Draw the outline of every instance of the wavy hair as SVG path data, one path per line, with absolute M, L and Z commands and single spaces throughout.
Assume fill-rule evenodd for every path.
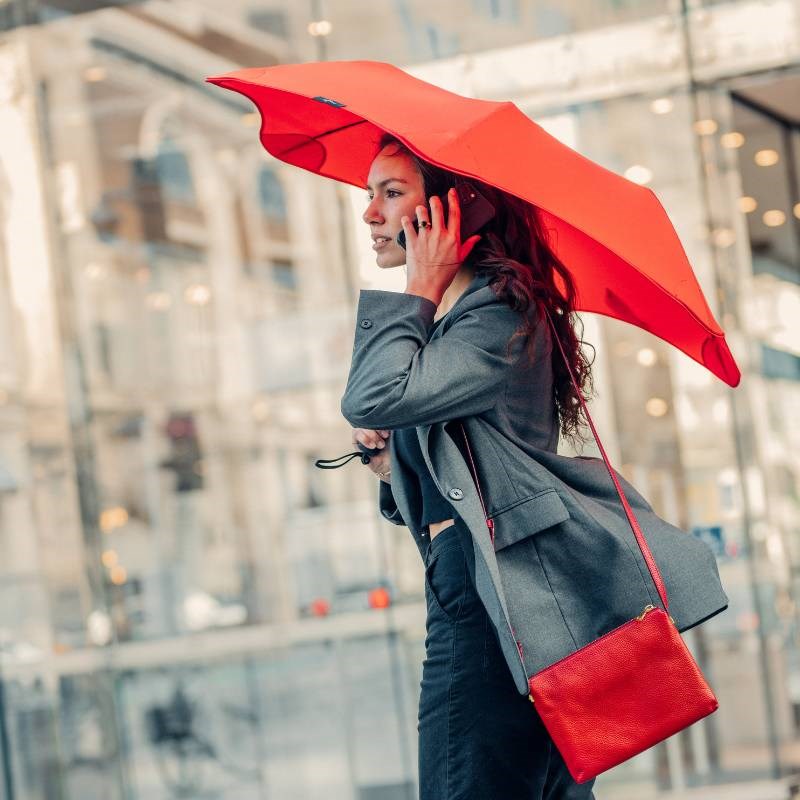
M 488 274 L 496 295 L 513 309 L 525 313 L 527 326 L 514 336 L 530 334 L 529 345 L 532 359 L 533 332 L 539 323 L 548 324 L 543 313 L 548 311 L 583 398 L 587 401 L 594 393 L 591 365 L 582 351 L 583 340 L 578 338 L 573 327 L 576 290 L 571 274 L 550 246 L 538 207 L 513 195 L 477 179 L 469 178 L 435 165 L 419 157 L 392 134 L 384 133 L 379 142 L 379 152 L 389 144 L 397 147 L 392 154 L 404 153 L 410 157 L 422 176 L 426 200 L 434 194 L 444 198 L 448 190 L 460 181 L 469 180 L 496 208 L 496 216 L 480 229 L 481 237 L 468 256 L 465 264 Z M 554 400 L 558 412 L 560 432 L 573 446 L 586 440 L 581 432 L 583 410 L 559 349 L 554 342 L 551 355 L 554 384 Z M 555 273 L 560 276 L 564 289 L 563 294 L 556 286 Z

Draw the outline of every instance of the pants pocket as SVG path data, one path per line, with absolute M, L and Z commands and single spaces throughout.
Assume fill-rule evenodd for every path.
M 425 569 L 425 591 L 429 614 L 437 614 L 452 622 L 457 621 L 462 608 L 468 587 L 468 575 L 465 557 L 459 541 L 454 538 L 452 542 L 443 543 L 441 549 L 432 553 Z M 446 535 L 443 530 L 438 536 Z

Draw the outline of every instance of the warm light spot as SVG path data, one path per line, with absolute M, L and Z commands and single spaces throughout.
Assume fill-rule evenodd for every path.
M 368 600 L 370 608 L 388 608 L 391 604 L 391 597 L 387 589 L 380 587 L 371 590 L 368 594 Z
M 656 114 L 666 114 L 672 111 L 674 106 L 672 98 L 662 97 L 653 100 L 650 105 L 651 111 Z
M 110 571 L 110 580 L 116 585 L 121 585 L 125 583 L 127 579 L 127 572 L 124 567 L 118 565 L 113 567 Z
M 750 213 L 756 209 L 758 204 L 755 198 L 751 196 L 743 196 L 739 198 L 738 203 L 739 210 L 744 213 Z
M 241 121 L 245 126 L 249 127 L 253 127 L 259 124 L 260 120 L 260 114 L 256 112 L 249 112 L 241 116 Z
M 326 616 L 330 610 L 330 604 L 325 598 L 317 598 L 311 602 L 309 607 L 313 616 Z
M 714 133 L 718 130 L 718 125 L 716 121 L 712 119 L 700 119 L 695 122 L 693 126 L 694 131 L 699 135 L 709 135 Z
M 735 241 L 735 234 L 733 230 L 728 228 L 717 228 L 712 233 L 712 242 L 718 247 L 723 248 L 731 246 Z
M 104 533 L 108 533 L 115 529 L 127 523 L 129 516 L 127 510 L 122 507 L 112 507 L 102 511 L 100 517 L 100 528 Z
M 640 365 L 648 367 L 652 366 L 656 363 L 657 357 L 655 351 L 650 348 L 641 348 L 637 354 L 637 360 Z
M 773 149 L 763 149 L 756 152 L 754 156 L 754 162 L 760 166 L 771 166 L 775 164 L 779 161 L 779 155 L 777 151 Z
M 92 611 L 86 619 L 86 628 L 89 635 L 89 641 L 93 644 L 101 646 L 108 644 L 111 640 L 111 636 L 114 632 L 111 626 L 111 619 L 105 611 Z
M 638 165 L 633 165 L 626 169 L 624 175 L 627 179 L 635 183 L 642 185 L 649 183 L 652 179 L 652 171 L 645 166 L 636 164 Z
M 86 69 L 84 73 L 85 79 L 90 82 L 98 82 L 103 81 L 106 77 L 106 69 L 101 66 L 93 66 Z
M 319 20 L 310 22 L 307 29 L 309 34 L 312 36 L 326 36 L 330 34 L 332 30 L 332 25 L 330 21 L 326 20 Z
M 769 227 L 777 227 L 785 223 L 786 217 L 785 213 L 781 210 L 777 209 L 772 209 L 765 212 L 762 216 L 762 222 Z
M 103 564 L 106 568 L 111 568 L 118 564 L 118 554 L 113 550 L 107 550 L 102 553 L 101 560 Z
M 728 149 L 733 149 L 741 147 L 745 141 L 744 135 L 739 132 L 733 131 L 721 135 L 720 142 L 722 146 Z
M 666 401 L 659 397 L 651 397 L 646 401 L 645 408 L 648 414 L 655 417 L 662 417 L 667 413 L 668 405 Z
M 185 298 L 188 303 L 195 305 L 205 305 L 211 300 L 211 291 L 209 287 L 201 284 L 197 284 L 187 288 L 185 292 Z

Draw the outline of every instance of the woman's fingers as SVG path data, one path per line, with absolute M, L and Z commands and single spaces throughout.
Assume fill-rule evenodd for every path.
M 454 187 L 448 191 L 447 197 L 448 203 L 448 215 L 447 228 L 452 235 L 458 240 L 460 236 L 460 228 L 461 212 L 458 195 Z
M 369 457 L 368 467 L 385 482 L 390 482 L 391 474 L 390 452 L 385 446 L 391 431 L 383 429 L 378 430 L 354 428 L 352 432 L 352 439 L 354 446 L 360 443 L 366 447 L 379 450 L 379 453 Z
M 417 232 L 408 216 L 401 216 L 401 224 L 405 233 L 406 245 L 406 251 L 408 252 L 413 248 L 418 236 Z
M 390 436 L 390 431 L 386 430 L 378 430 L 355 428 L 353 431 L 353 436 L 352 440 L 354 445 L 361 443 L 362 445 L 371 449 L 383 449 L 386 445 L 386 440 Z
M 442 201 L 437 195 L 433 195 L 429 198 L 430 210 L 431 208 L 430 220 L 433 231 L 439 231 L 446 228 L 444 222 Z

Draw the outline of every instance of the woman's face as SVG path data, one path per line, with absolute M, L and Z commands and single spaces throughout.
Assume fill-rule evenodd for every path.
M 423 180 L 412 159 L 405 153 L 392 154 L 396 146 L 391 144 L 380 151 L 371 164 L 367 182 L 368 204 L 362 218 L 370 227 L 378 267 L 385 268 L 406 264 L 406 252 L 395 239 L 402 229 L 401 216 L 408 216 L 413 222 L 416 205 L 426 205 Z M 386 236 L 389 240 L 375 239 L 379 236 Z

